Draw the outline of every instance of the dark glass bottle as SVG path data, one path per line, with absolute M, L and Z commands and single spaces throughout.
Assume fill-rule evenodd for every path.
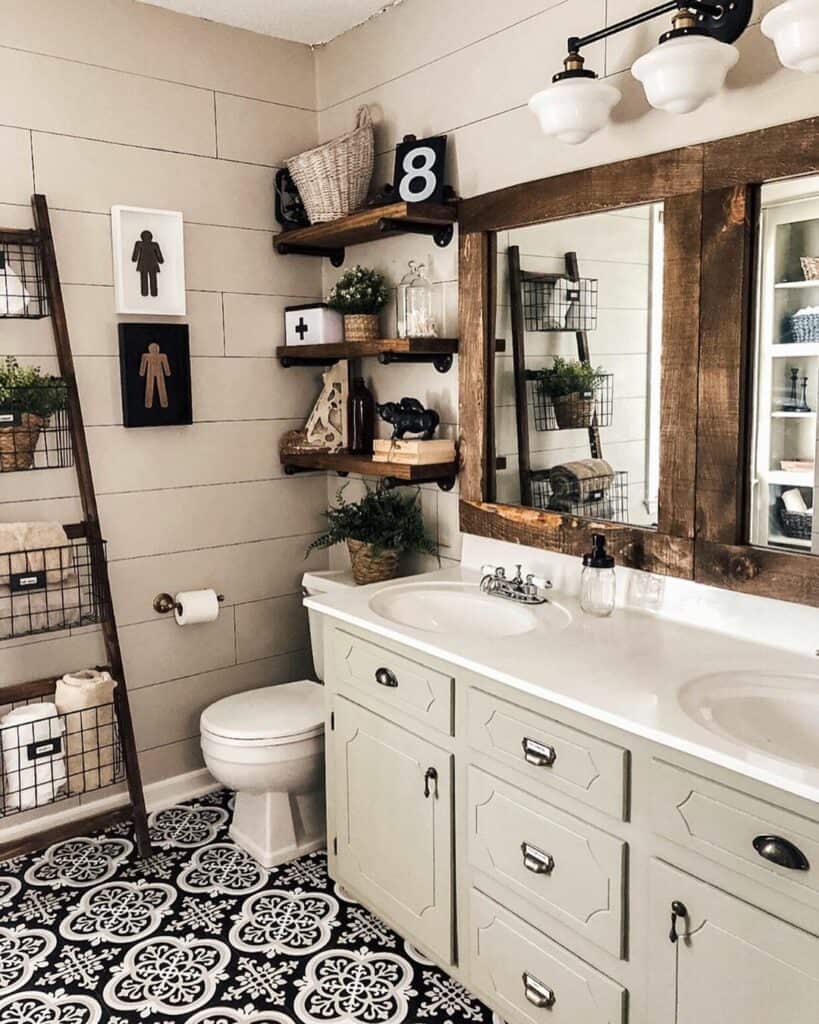
M 348 400 L 348 445 L 350 454 L 363 455 L 371 455 L 373 451 L 374 428 L 375 422 L 375 404 L 373 396 L 362 378 L 356 377 L 352 382 Z

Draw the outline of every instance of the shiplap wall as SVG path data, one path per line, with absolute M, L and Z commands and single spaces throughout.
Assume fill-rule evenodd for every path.
M 612 125 L 581 147 L 566 146 L 543 136 L 526 104 L 531 95 L 546 86 L 562 65 L 568 36 L 581 35 L 655 5 L 651 0 L 408 0 L 317 51 L 319 132 L 323 140 L 351 127 L 358 106 L 369 104 L 376 122 L 377 184 L 391 180 L 395 145 L 409 131 L 420 137 L 441 133 L 449 134 L 450 182 L 466 197 L 529 180 L 709 140 L 819 114 L 818 78 L 782 69 L 771 42 L 761 35 L 759 21 L 781 0 L 755 0 L 752 24 L 737 44 L 742 55 L 722 94 L 697 112 L 680 118 L 650 109 L 641 86 L 629 73 L 632 63 L 656 44 L 660 33 L 670 27 L 670 19 L 661 18 L 586 48 L 587 65 L 622 90 L 623 100 L 613 113 Z M 457 244 L 435 252 L 426 238 L 393 240 L 355 249 L 352 260 L 402 273 L 407 258 L 429 258 L 435 280 L 446 282 L 450 294 L 457 289 Z M 457 419 L 457 372 L 441 377 L 429 368 L 419 367 L 398 383 L 390 383 L 383 368 L 372 374 L 378 395 L 407 391 L 439 408 L 450 427 Z M 445 559 L 460 557 L 456 493 L 445 494 L 426 486 L 422 495 L 431 530 L 438 533 Z
M 282 431 L 301 424 L 319 383 L 310 371 L 282 371 L 272 354 L 281 339 L 282 305 L 316 297 L 322 291 L 318 261 L 273 255 L 272 166 L 316 139 L 314 56 L 309 48 L 177 15 L 126 0 L 29 0 L 1 5 L 0 41 L 0 224 L 30 227 L 29 197 L 34 189 L 48 195 L 104 531 L 108 539 L 112 584 L 145 779 L 150 782 L 199 766 L 198 714 L 210 702 L 228 693 L 302 676 L 311 670 L 298 580 L 306 567 L 324 567 L 326 555 L 302 558 L 327 500 L 324 477 L 282 478 L 276 443 Z M 116 203 L 181 210 L 184 215 L 195 424 L 187 428 L 122 429 L 116 323 L 114 311 L 109 208 Z M 97 663 L 104 657 L 98 631 L 91 628 L 57 636 L 0 644 L 0 682 L 21 682 Z M 81 518 L 73 470 L 0 476 L 0 521 Z M 154 594 L 208 586 L 222 590 L 227 599 L 217 624 L 182 629 L 152 612 Z M 50 320 L 38 322 L 0 321 L 0 352 L 49 368 L 55 366 Z

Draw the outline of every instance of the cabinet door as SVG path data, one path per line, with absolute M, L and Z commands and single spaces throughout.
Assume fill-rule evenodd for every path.
M 770 1024 L 773 1020 L 789 1024 L 808 1024 L 819 1019 L 819 938 L 794 927 L 753 906 L 656 860 L 651 863 L 651 1012 L 648 1019 L 666 1024 Z M 670 940 L 672 904 L 675 900 L 683 904 L 688 915 L 677 920 L 678 942 Z
M 337 852 L 336 871 L 342 884 L 346 882 L 375 912 L 381 911 L 393 925 L 446 962 L 451 964 L 453 947 L 452 890 L 452 759 L 449 753 L 340 696 L 335 705 L 334 762 L 331 769 L 336 803 Z

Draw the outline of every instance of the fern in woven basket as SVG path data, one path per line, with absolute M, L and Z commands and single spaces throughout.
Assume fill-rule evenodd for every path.
M 308 547 L 307 553 L 317 549 L 325 549 L 350 540 L 371 545 L 375 554 L 385 551 L 415 552 L 437 555 L 437 545 L 426 533 L 420 503 L 420 491 L 405 498 L 399 491 L 382 488 L 372 489 L 367 486 L 364 496 L 357 502 L 346 502 L 344 495 L 346 484 L 337 491 L 335 503 L 324 514 L 330 527 Z
M 63 379 L 44 374 L 39 368 L 20 365 L 15 357 L 7 356 L 0 364 L 0 410 L 5 412 L 26 413 L 46 420 L 54 413 L 65 409 L 67 402 L 67 388 Z

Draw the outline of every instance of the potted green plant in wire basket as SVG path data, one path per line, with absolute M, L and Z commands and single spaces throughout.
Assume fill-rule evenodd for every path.
M 568 360 L 555 355 L 552 366 L 539 371 L 536 380 L 536 387 L 551 400 L 558 429 L 569 429 L 591 426 L 595 408 L 595 391 L 601 384 L 605 376 L 603 370 L 578 360 Z
M 357 584 L 362 585 L 392 579 L 397 575 L 400 556 L 405 552 L 418 552 L 437 555 L 437 545 L 426 533 L 418 493 L 406 497 L 396 490 L 366 488 L 364 496 L 358 502 L 346 502 L 344 495 L 345 485 L 337 492 L 335 504 L 324 513 L 329 525 L 329 529 L 309 546 L 308 553 L 315 549 L 325 549 L 340 543 L 346 543 L 350 556 L 353 575 Z
M 21 366 L 13 356 L 7 356 L 0 364 L 0 472 L 31 469 L 34 463 L 34 455 L 42 430 L 46 428 L 52 415 L 65 409 L 67 404 L 67 388 L 62 378 L 46 375 L 37 367 Z
M 359 342 L 377 339 L 379 335 L 379 313 L 388 303 L 390 294 L 385 278 L 375 270 L 356 265 L 343 274 L 330 292 L 327 301 L 330 307 L 343 315 L 345 341 Z

